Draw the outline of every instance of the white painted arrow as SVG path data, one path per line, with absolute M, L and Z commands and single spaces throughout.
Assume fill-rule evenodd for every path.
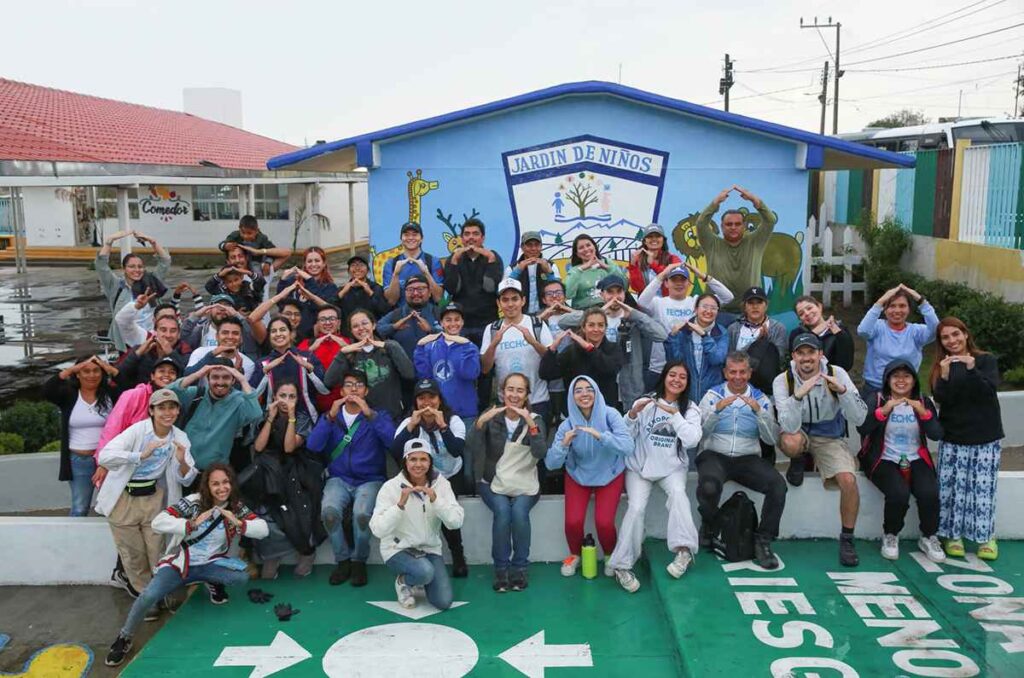
M 313 655 L 284 632 L 279 631 L 269 646 L 247 646 L 225 647 L 218 658 L 214 663 L 214 667 L 229 666 L 254 666 L 249 678 L 264 678 L 305 660 Z
M 498 656 L 516 669 L 530 678 L 545 678 L 545 667 L 592 667 L 593 663 L 589 644 L 545 645 L 545 631 L 541 631 L 503 652 Z
M 392 600 L 390 601 L 367 601 L 368 604 L 377 607 L 413 620 L 419 620 L 441 612 L 441 611 L 425 600 L 420 602 L 415 608 L 403 608 L 397 601 Z M 454 601 L 449 609 L 453 609 L 468 604 L 466 601 Z

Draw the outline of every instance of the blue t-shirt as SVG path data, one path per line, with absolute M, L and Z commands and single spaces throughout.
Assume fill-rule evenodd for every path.
M 152 455 L 142 461 L 133 473 L 131 480 L 136 481 L 153 480 L 162 477 L 175 449 L 172 435 L 168 434 L 165 444 L 154 451 Z M 152 431 L 143 436 L 142 450 L 157 437 Z

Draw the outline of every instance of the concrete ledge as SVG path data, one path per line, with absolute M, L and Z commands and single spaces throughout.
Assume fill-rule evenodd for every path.
M 6 546 L 4 558 L 0 559 L 0 585 L 102 584 L 107 582 L 117 556 L 106 520 L 102 518 L 34 518 L 0 517 L 0 542 Z M 790 488 L 781 527 L 782 538 L 836 538 L 839 529 L 838 510 L 838 492 L 825 491 L 817 474 L 808 474 L 802 487 Z M 538 562 L 554 562 L 566 557 L 563 523 L 564 512 L 562 496 L 544 496 L 531 512 L 532 533 L 531 560 Z M 997 498 L 997 535 L 1005 539 L 1024 539 L 1024 523 L 1018 520 L 1019 507 L 1024 506 L 1024 472 L 1005 472 L 1000 474 Z M 475 565 L 490 564 L 492 514 L 477 497 L 460 500 L 466 511 L 463 535 L 468 562 Z M 870 482 L 860 474 L 858 480 L 861 493 L 861 509 L 856 536 L 871 539 L 881 538 L 882 495 Z M 664 494 L 656 487 L 649 501 L 646 518 L 648 536 L 664 538 L 667 519 Z M 908 538 L 917 536 L 917 507 L 912 503 L 902 536 Z M 327 542 L 318 549 L 317 563 L 329 563 L 334 560 Z M 694 517 L 699 521 L 694 494 L 696 474 L 691 472 L 688 486 Z M 371 549 L 371 562 L 380 562 L 378 546 L 375 539 Z M 722 497 L 729 496 L 740 487 L 728 482 Z M 628 504 L 624 499 L 619 508 L 619 521 Z M 587 531 L 593 532 L 592 515 L 588 515 Z M 750 493 L 755 502 L 760 505 L 760 494 Z

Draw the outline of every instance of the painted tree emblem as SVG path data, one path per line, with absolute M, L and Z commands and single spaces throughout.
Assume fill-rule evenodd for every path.
M 577 174 L 566 177 L 565 182 L 558 187 L 563 193 L 567 201 L 575 205 L 579 211 L 579 218 L 585 218 L 587 206 L 598 203 L 598 192 L 593 183 L 596 177 L 583 171 Z

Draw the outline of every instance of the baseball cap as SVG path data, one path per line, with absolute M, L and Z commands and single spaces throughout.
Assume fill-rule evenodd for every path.
M 651 223 L 643 229 L 643 237 L 653 234 L 657 234 L 664 237 L 664 230 L 662 226 L 656 223 Z
M 234 308 L 236 305 L 235 300 L 230 295 L 224 294 L 216 294 L 211 297 L 208 303 L 212 305 L 215 304 L 225 304 L 229 305 Z
M 410 276 L 405 283 L 405 287 L 413 283 L 421 283 L 429 286 L 426 276 L 420 273 Z
M 541 234 L 537 231 L 527 231 L 522 234 L 520 241 L 521 245 L 533 240 L 540 242 L 542 242 Z
M 180 402 L 177 395 L 169 389 L 159 389 L 154 391 L 150 397 L 149 406 L 153 407 L 166 402 L 172 402 L 180 406 Z
M 767 301 L 768 295 L 762 287 L 755 286 L 747 289 L 743 294 L 742 301 L 746 302 L 752 299 L 759 299 Z
M 424 393 L 432 393 L 440 395 L 440 388 L 434 380 L 426 378 L 416 382 L 414 389 L 414 397 Z
M 365 265 L 369 266 L 367 259 L 361 255 L 357 254 L 349 257 L 346 263 L 349 267 L 354 261 L 359 261 Z
M 507 290 L 512 289 L 522 294 L 522 287 L 520 281 L 510 278 L 504 278 L 499 284 L 497 290 L 498 295 Z
M 620 276 L 613 274 L 609 274 L 600 280 L 597 284 L 597 289 L 603 291 L 607 290 L 613 287 L 617 286 L 625 289 L 625 282 Z
M 170 356 L 165 356 L 157 361 L 152 368 L 153 372 L 157 368 L 162 365 L 169 365 L 173 367 L 179 376 L 182 372 L 182 367 L 177 360 Z
M 403 233 L 409 230 L 413 230 L 417 232 L 421 235 L 423 234 L 422 228 L 418 223 L 414 222 L 405 222 L 401 228 L 400 233 Z
M 439 318 L 444 318 L 444 316 L 450 312 L 454 312 L 459 314 L 464 317 L 464 310 L 458 303 L 452 302 L 447 305 L 440 311 Z
M 668 277 L 670 278 L 678 276 L 681 276 L 687 279 L 691 278 L 689 269 L 685 266 L 678 266 L 671 271 Z
M 805 346 L 809 346 L 817 350 L 822 350 L 822 345 L 820 339 L 812 333 L 804 332 L 797 335 L 792 341 L 791 350 L 794 351 Z
M 403 459 L 411 454 L 420 452 L 425 453 L 433 457 L 433 451 L 426 441 L 420 438 L 412 438 L 405 443 L 403 450 Z

